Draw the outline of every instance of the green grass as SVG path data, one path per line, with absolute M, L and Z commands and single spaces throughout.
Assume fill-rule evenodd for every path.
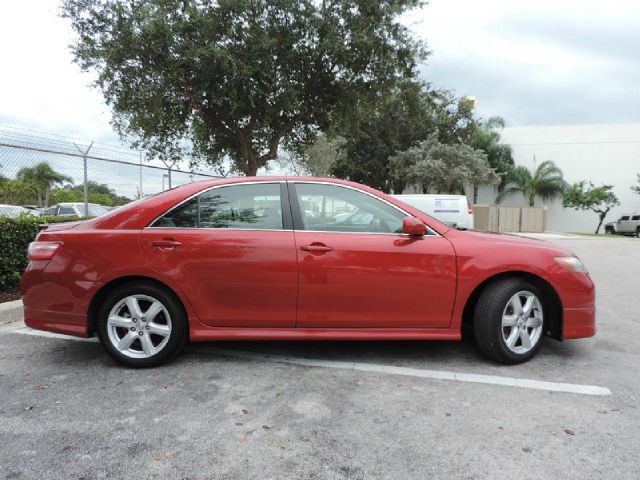
M 597 234 L 593 233 L 573 232 L 568 232 L 569 234 L 574 235 L 593 237 L 610 238 L 633 238 L 632 236 L 628 235 L 609 234 L 601 233 Z

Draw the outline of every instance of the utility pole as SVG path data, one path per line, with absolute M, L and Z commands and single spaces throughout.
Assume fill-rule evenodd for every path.
M 87 217 L 89 216 L 88 209 L 88 174 L 87 157 L 90 150 L 94 142 L 92 141 L 88 148 L 84 151 L 76 144 L 74 144 L 80 153 L 83 159 L 84 189 L 83 187 L 84 211 L 84 216 Z

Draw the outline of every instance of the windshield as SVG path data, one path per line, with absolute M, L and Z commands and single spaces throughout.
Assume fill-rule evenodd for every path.
M 88 204 L 88 211 L 85 215 L 85 204 L 76 204 L 76 208 L 80 215 L 81 216 L 97 217 L 105 214 L 109 212 L 108 208 L 102 205 L 96 204 Z

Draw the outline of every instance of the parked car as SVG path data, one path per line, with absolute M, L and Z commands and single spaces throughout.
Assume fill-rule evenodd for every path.
M 46 215 L 66 217 L 71 217 L 75 216 L 84 217 L 86 216 L 91 217 L 98 217 L 104 215 L 109 212 L 109 208 L 99 204 L 91 203 L 88 204 L 88 214 L 85 213 L 85 204 L 81 202 L 77 203 L 59 203 L 48 208 L 43 211 L 42 215 Z
M 188 340 L 459 340 L 463 327 L 473 328 L 479 349 L 490 358 L 509 364 L 525 362 L 539 350 L 544 334 L 561 340 L 595 335 L 594 285 L 582 262 L 571 252 L 548 243 L 514 236 L 453 229 L 409 205 L 370 188 L 349 181 L 295 177 L 247 177 L 190 183 L 133 203 L 90 221 L 48 225 L 29 247 L 29 263 L 20 281 L 25 321 L 32 328 L 85 337 L 97 335 L 106 352 L 121 363 L 135 367 L 156 366 L 174 356 Z M 356 230 L 327 219 L 344 210 L 368 212 L 373 220 Z M 313 218 L 307 211 L 325 212 Z
M 0 216 L 5 216 L 11 218 L 16 218 L 22 215 L 33 216 L 39 216 L 37 212 L 28 209 L 20 206 L 0 204 Z
M 473 210 L 465 195 L 418 194 L 404 194 L 400 195 L 391 195 L 398 199 L 427 214 L 443 223 L 458 229 L 472 229 L 474 225 Z
M 616 221 L 605 224 L 605 233 L 610 234 L 614 234 L 633 235 L 640 238 L 640 214 L 635 213 L 633 214 L 624 214 Z
M 38 216 L 42 214 L 40 213 L 46 208 L 41 206 L 35 205 L 22 205 L 22 207 L 31 211 L 38 215 Z

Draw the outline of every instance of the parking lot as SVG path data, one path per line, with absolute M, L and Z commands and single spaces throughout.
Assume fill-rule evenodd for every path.
M 552 239 L 574 250 L 588 266 L 597 286 L 598 334 L 592 339 L 558 342 L 547 339 L 539 355 L 529 363 L 513 367 L 500 366 L 482 358 L 471 342 L 253 342 L 192 344 L 172 364 L 151 370 L 130 370 L 115 365 L 95 342 L 35 335 L 20 326 L 5 327 L 0 334 L 0 477 L 10 479 L 114 478 L 225 479 L 413 479 L 442 478 L 478 479 L 527 478 L 640 478 L 637 450 L 640 446 L 640 371 L 638 349 L 640 342 L 640 239 L 568 237 Z M 572 384 L 566 391 L 553 391 L 556 383 Z

